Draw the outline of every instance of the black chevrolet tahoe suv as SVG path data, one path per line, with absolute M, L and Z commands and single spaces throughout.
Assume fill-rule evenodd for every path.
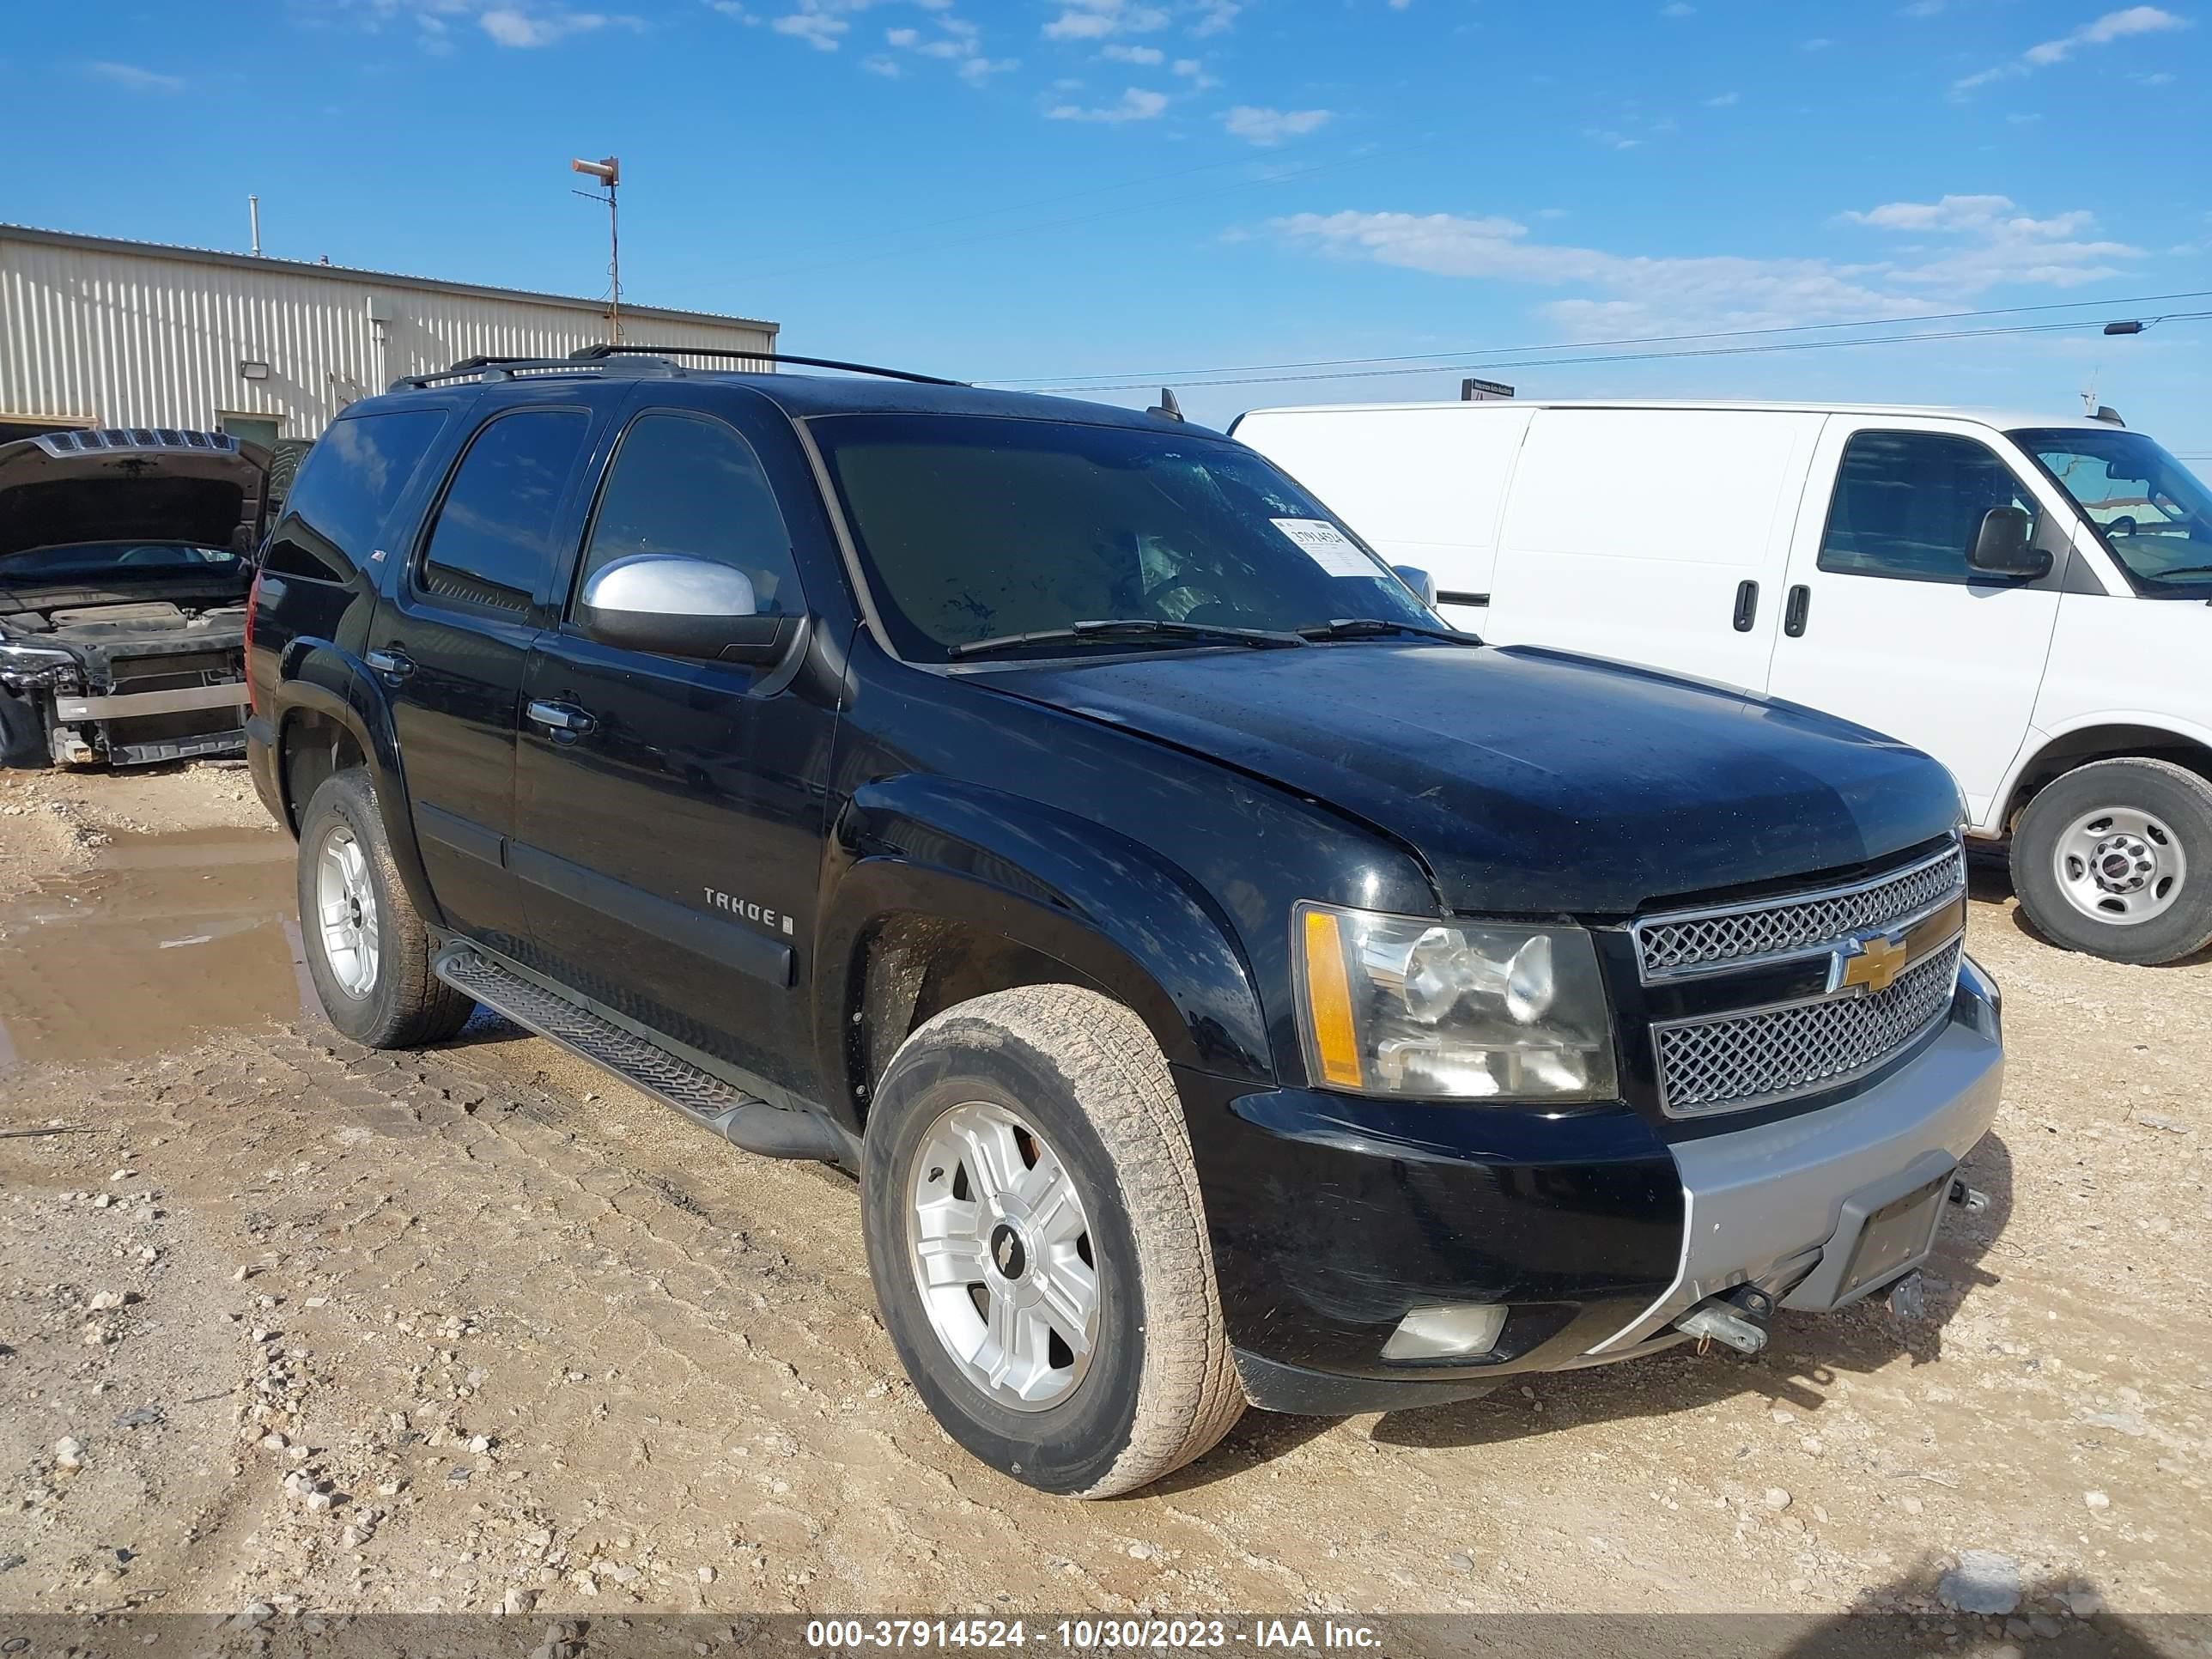
M 1966 957 L 1960 796 L 1942 767 L 1899 743 L 1796 706 L 1632 667 L 1457 634 L 1320 502 L 1252 450 L 1173 417 L 902 377 L 724 371 L 604 349 L 580 360 L 470 362 L 350 406 L 310 455 L 262 550 L 247 647 L 253 780 L 299 844 L 299 902 L 312 976 L 333 1024 L 365 1045 L 410 1048 L 453 1037 L 479 1003 L 600 1063 L 743 1148 L 850 1169 L 884 1325 L 924 1401 L 985 1462 L 1042 1489 L 1097 1497 L 1137 1488 L 1208 1450 L 1245 1407 L 1349 1413 L 1469 1398 L 1516 1373 L 1601 1364 L 1700 1337 L 1755 1351 L 1773 1309 L 1832 1310 L 1917 1267 L 1998 1103 L 1998 993 Z

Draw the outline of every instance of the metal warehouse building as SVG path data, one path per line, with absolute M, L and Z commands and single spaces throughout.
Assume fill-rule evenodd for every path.
M 134 242 L 0 225 L 0 441 L 65 428 L 129 426 L 222 430 L 256 442 L 315 438 L 339 410 L 403 375 L 434 371 L 474 355 L 560 356 L 609 337 L 605 302 L 254 256 Z M 775 323 L 623 304 L 624 337 L 659 344 L 764 355 L 776 349 Z

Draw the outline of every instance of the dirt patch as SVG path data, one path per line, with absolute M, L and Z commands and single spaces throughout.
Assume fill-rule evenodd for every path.
M 88 769 L 0 769 L 0 898 L 11 897 L 52 879 L 87 871 L 114 836 L 228 829 L 275 837 L 276 828 L 258 799 L 242 762 L 217 761 L 111 771 Z
M 938 1431 L 904 1380 L 875 1316 L 851 1183 L 821 1170 L 746 1158 L 622 1086 L 489 1018 L 438 1052 L 385 1056 L 343 1047 L 301 1021 L 282 928 L 249 929 L 257 1004 L 133 1059 L 24 1047 L 0 1091 L 0 1128 L 80 1124 L 87 1133 L 0 1139 L 1 1462 L 14 1486 L 0 1610 L 290 1608 L 560 1613 L 1287 1608 L 1317 1613 L 1902 1609 L 1929 1644 L 1952 1636 L 2015 1641 L 2212 1606 L 2205 1556 L 2212 1299 L 2202 1243 L 2212 1210 L 2203 1079 L 2212 1072 L 2212 967 L 2134 969 L 2060 954 L 2027 937 L 2003 899 L 1973 904 L 1971 946 L 2003 982 L 2012 1058 L 2001 1116 L 1966 1171 L 1992 1204 L 1948 1225 L 1918 1316 L 1868 1304 L 1826 1319 L 1784 1316 L 1758 1361 L 1679 1351 L 1638 1364 L 1529 1380 L 1474 1404 L 1341 1423 L 1251 1413 L 1215 1455 L 1135 1498 L 1089 1506 L 1042 1497 L 976 1466 Z M 2021 1587 L 2013 1611 L 1984 1618 L 1947 1607 L 1938 1581 L 1964 1565 Z M 37 958 L 11 934 L 0 968 L 5 1007 L 32 1005 Z

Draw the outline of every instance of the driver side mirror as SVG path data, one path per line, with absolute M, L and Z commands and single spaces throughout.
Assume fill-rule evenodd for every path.
M 1438 602 L 1437 588 L 1432 574 L 1424 568 L 1410 565 L 1396 565 L 1392 567 L 1394 573 L 1428 608 L 1434 609 Z
M 2015 579 L 2035 580 L 2049 573 L 2053 564 L 2051 554 L 2030 545 L 2031 514 L 2016 506 L 1992 507 L 1984 515 L 1967 555 L 1967 564 L 1972 571 L 1985 574 Z
M 784 653 L 798 625 L 794 617 L 759 615 L 753 583 L 744 573 L 724 563 L 681 556 L 643 553 L 616 560 L 590 576 L 578 598 L 575 621 L 592 638 L 610 646 L 677 658 L 754 665 L 772 664 Z

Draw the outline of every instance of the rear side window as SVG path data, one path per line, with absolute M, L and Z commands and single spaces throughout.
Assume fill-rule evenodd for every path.
M 394 506 L 446 422 L 444 411 L 428 409 L 366 415 L 335 422 L 308 453 L 286 499 L 285 512 L 270 536 L 262 562 L 272 574 L 325 580 L 346 580 L 368 561 Z
M 440 597 L 511 610 L 527 608 L 553 556 L 553 538 L 563 494 L 589 432 L 590 416 L 581 409 L 518 410 L 493 419 L 473 439 L 448 488 L 422 555 L 421 585 Z
M 1966 437 L 1930 433 L 1869 432 L 1853 435 L 1845 447 L 1817 561 L 1821 570 L 1905 580 L 1965 584 L 1970 578 L 1966 557 L 1985 514 L 1997 507 L 2019 506 L 2035 518 L 2038 504 L 2006 464 L 1985 445 Z
M 739 434 L 718 420 L 688 414 L 650 412 L 638 416 L 623 437 L 604 489 L 578 585 L 615 560 L 640 554 L 678 555 L 720 562 L 744 571 L 752 582 L 759 615 L 791 615 L 804 611 L 786 524 L 754 451 Z

